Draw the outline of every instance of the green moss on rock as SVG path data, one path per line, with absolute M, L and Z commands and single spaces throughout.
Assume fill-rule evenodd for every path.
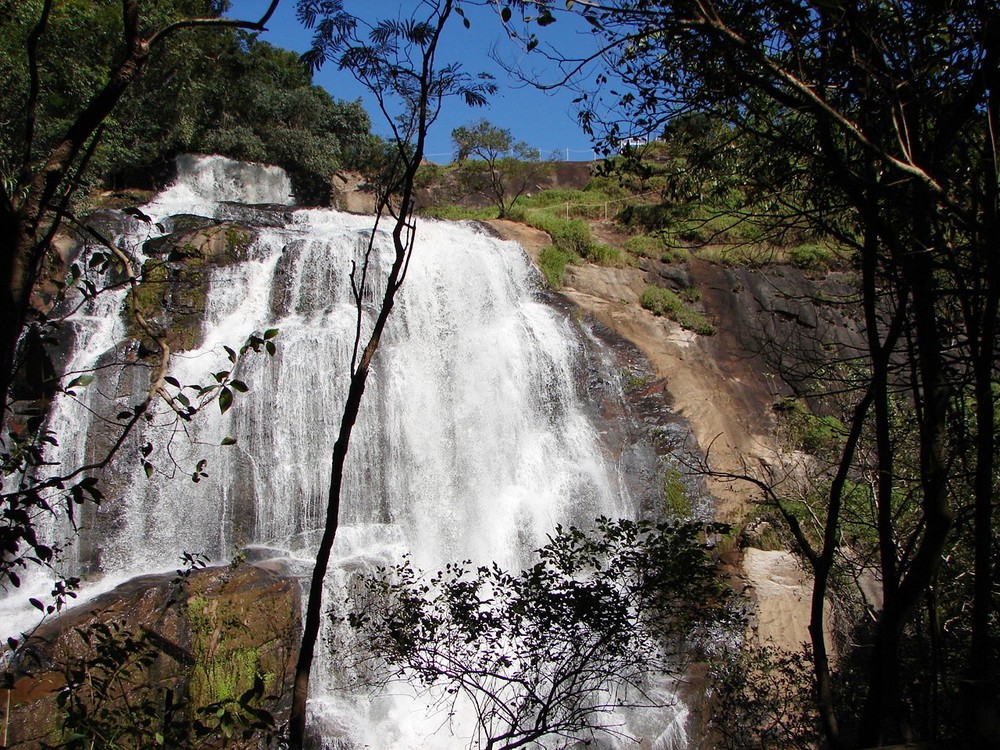
M 276 701 L 267 700 L 260 706 L 271 713 L 279 724 L 287 718 L 301 628 L 298 581 L 257 566 L 243 565 L 195 570 L 181 586 L 174 575 L 142 576 L 40 625 L 5 668 L 10 685 L 7 719 L 7 746 L 32 750 L 44 742 L 59 747 L 64 740 L 63 711 L 55 697 L 65 683 L 65 669 L 95 660 L 95 641 L 80 635 L 108 626 L 137 640 L 156 655 L 149 666 L 124 679 L 115 701 L 126 701 L 111 707 L 112 712 L 128 712 L 127 706 L 148 698 L 163 697 L 154 691 L 168 691 L 180 698 L 179 709 L 186 714 L 227 699 L 238 698 L 253 686 L 255 676 L 262 677 L 268 695 L 278 696 Z
M 155 351 L 157 346 L 135 316 L 131 316 L 133 300 L 138 313 L 154 328 L 155 335 L 161 337 L 172 350 L 181 351 L 195 348 L 200 344 L 202 322 L 204 315 L 210 267 L 245 260 L 257 236 L 253 230 L 236 224 L 222 223 L 177 232 L 148 241 L 144 249 L 151 258 L 144 263 L 138 288 L 130 293 L 126 308 L 129 335 L 141 339 L 148 350 Z

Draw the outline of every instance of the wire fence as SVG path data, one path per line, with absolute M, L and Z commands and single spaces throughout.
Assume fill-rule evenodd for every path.
M 597 213 L 603 214 L 603 220 L 608 221 L 610 214 L 610 207 L 619 204 L 636 201 L 636 199 L 659 194 L 655 189 L 644 193 L 632 195 L 624 196 L 620 198 L 591 203 L 573 202 L 567 202 L 563 203 L 565 218 L 568 219 L 572 218 L 571 214 L 582 215 L 588 218 L 595 218 L 593 214 L 589 211 L 580 211 L 577 209 L 598 209 Z
M 557 157 L 566 161 L 594 161 L 599 158 L 595 149 L 576 149 L 567 147 L 546 150 L 538 148 L 538 152 L 543 155 L 548 154 L 552 157 Z M 448 152 L 425 154 L 425 158 L 436 161 L 444 159 L 443 163 L 448 163 L 455 159 L 455 151 Z M 516 156 L 515 151 L 509 151 L 506 156 Z M 586 158 L 574 158 L 574 155 L 586 155 Z

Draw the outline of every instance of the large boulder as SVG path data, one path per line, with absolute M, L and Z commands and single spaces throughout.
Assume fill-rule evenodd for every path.
M 131 700 L 137 703 L 152 690 L 170 691 L 179 711 L 191 717 L 204 707 L 243 695 L 259 676 L 271 701 L 261 706 L 280 722 L 287 716 L 300 636 L 300 589 L 298 581 L 259 566 L 244 564 L 195 570 L 187 575 L 151 575 L 134 578 L 112 591 L 43 623 L 16 651 L 6 670 L 9 698 L 6 748 L 30 750 L 60 739 L 65 714 L 56 697 L 73 671 L 88 668 L 99 674 L 99 662 L 114 644 L 138 645 L 150 654 L 150 665 L 134 672 L 135 683 L 124 686 Z M 104 630 L 115 635 L 114 643 L 100 636 Z
M 256 232 L 245 225 L 223 222 L 204 226 L 191 225 L 167 235 L 149 240 L 143 245 L 147 259 L 142 268 L 141 281 L 137 289 L 130 293 L 128 305 L 135 305 L 136 312 L 173 351 L 197 348 L 201 340 L 210 267 L 246 260 L 250 247 L 256 239 Z M 141 322 L 134 315 L 130 320 L 129 331 L 152 351 L 157 349 Z

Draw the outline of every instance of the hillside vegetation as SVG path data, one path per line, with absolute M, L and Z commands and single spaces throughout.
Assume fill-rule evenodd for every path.
M 126 92 L 96 141 L 84 182 L 92 186 L 159 188 L 168 180 L 175 155 L 182 152 L 215 153 L 237 159 L 276 164 L 289 171 L 299 201 L 309 204 L 327 204 L 330 197 L 330 178 L 336 170 L 361 167 L 372 162 L 380 147 L 370 132 L 371 122 L 361 103 L 336 100 L 322 88 L 312 85 L 311 74 L 295 53 L 259 41 L 254 34 L 232 28 L 192 29 L 178 35 L 175 43 L 156 49 L 138 84 Z M 121 31 L 121 2 L 56 3 L 48 20 L 49 34 L 38 52 L 38 111 L 26 118 L 31 77 L 24 51 L 42 2 L 0 3 L 6 18 L 0 40 L 0 109 L 14 126 L 0 129 L 0 166 L 16 165 L 27 122 L 35 123 L 35 156 L 46 154 L 107 75 Z M 208 0 L 167 0 L 152 7 L 144 21 L 154 26 L 188 15 L 216 16 L 220 5 Z
M 490 220 L 498 217 L 495 196 L 490 196 L 490 186 L 530 174 L 532 179 L 500 216 L 544 232 L 550 240 L 535 258 L 550 288 L 562 288 L 568 268 L 587 263 L 616 268 L 636 268 L 651 263 L 684 263 L 695 258 L 728 268 L 788 265 L 809 273 L 850 268 L 850 251 L 829 238 L 798 227 L 792 207 L 771 205 L 741 178 L 740 157 L 720 134 L 702 132 L 709 125 L 694 118 L 682 122 L 660 140 L 628 149 L 621 155 L 588 165 L 550 162 L 523 163 L 502 174 L 485 161 L 423 166 L 418 177 L 424 193 L 424 214 L 442 219 Z M 717 329 L 702 309 L 700 290 L 688 284 L 667 284 L 650 283 L 640 294 L 640 306 L 700 335 L 713 335 Z M 481 179 L 479 190 L 469 190 L 468 174 L 476 169 L 494 179 Z
M 555 162 L 536 164 L 531 188 L 515 199 L 506 217 L 547 232 L 559 253 L 546 268 L 546 276 L 558 288 L 560 262 L 589 261 L 608 266 L 634 266 L 640 257 L 672 262 L 698 257 L 728 266 L 759 266 L 785 263 L 810 271 L 844 267 L 849 261 L 844 246 L 800 225 L 801 209 L 793 204 L 794 195 L 775 200 L 760 194 L 745 178 L 740 155 L 730 140 L 719 146 L 722 134 L 702 132 L 708 125 L 692 117 L 666 133 L 664 138 L 642 146 L 628 147 L 622 154 L 593 164 L 586 171 Z M 462 164 L 424 165 L 418 177 L 425 190 L 424 214 L 444 219 L 492 219 L 498 216 L 485 191 L 475 192 L 460 189 Z

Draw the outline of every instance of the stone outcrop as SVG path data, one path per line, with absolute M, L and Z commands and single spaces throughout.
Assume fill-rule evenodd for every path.
M 809 398 L 810 388 L 836 357 L 849 358 L 863 348 L 863 332 L 850 271 L 808 272 L 791 266 L 727 267 L 695 258 L 685 263 L 669 263 L 643 257 L 637 266 L 614 268 L 585 264 L 569 266 L 559 294 L 588 316 L 625 338 L 639 349 L 648 364 L 652 379 L 642 387 L 647 399 L 659 399 L 691 435 L 703 455 L 707 453 L 713 470 L 737 474 L 778 463 L 775 442 L 775 405 L 786 397 Z M 790 552 L 757 550 L 752 540 L 746 550 L 734 550 L 732 562 L 739 565 L 744 552 L 751 563 L 737 574 L 754 596 L 759 639 L 795 652 L 805 640 L 811 581 Z M 717 331 L 714 336 L 700 336 L 640 307 L 642 291 L 650 284 L 676 290 L 696 288 L 701 296 L 700 306 Z M 746 518 L 752 503 L 748 485 L 709 477 L 706 484 L 714 498 L 717 519 L 738 525 Z M 545 233 L 514 222 L 497 220 L 488 223 L 503 238 L 519 241 L 534 258 L 552 241 Z
M 174 351 L 196 348 L 200 342 L 210 268 L 246 259 L 248 250 L 256 238 L 255 230 L 246 225 L 229 222 L 213 222 L 199 226 L 198 217 L 176 217 L 177 229 L 169 234 L 146 241 L 144 248 L 148 259 L 143 266 L 140 285 L 130 296 L 128 304 L 134 303 L 140 313 Z M 140 339 L 148 338 L 137 322 L 132 319 L 129 332 Z M 155 346 L 146 341 L 148 348 L 155 350 Z
M 298 581 L 259 566 L 244 564 L 195 570 L 188 575 L 153 575 L 136 578 L 101 596 L 43 623 L 18 649 L 7 669 L 10 686 L 0 705 L 10 705 L 6 712 L 7 748 L 29 750 L 58 739 L 63 715 L 55 697 L 66 682 L 66 670 L 93 659 L 96 628 L 104 627 L 138 638 L 155 656 L 141 684 L 133 685 L 134 691 L 168 688 L 188 713 L 223 700 L 238 697 L 253 686 L 255 677 L 263 678 L 267 695 L 277 696 L 277 701 L 263 706 L 280 720 L 288 710 L 300 635 L 300 590 Z M 82 636 L 91 633 L 90 643 Z

